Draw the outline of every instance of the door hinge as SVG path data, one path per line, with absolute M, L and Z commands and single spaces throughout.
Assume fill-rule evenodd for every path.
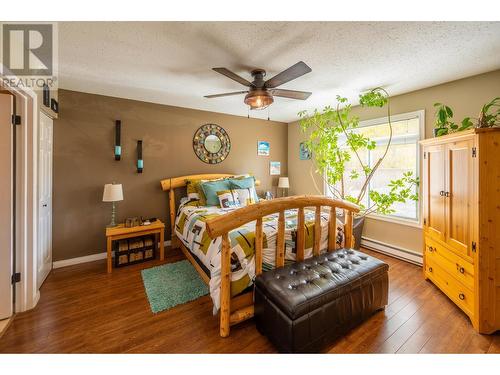
M 424 219 L 423 221 L 424 225 L 427 225 L 427 222 L 425 218 Z
M 476 252 L 476 243 L 474 240 L 472 243 L 472 252 Z
M 12 120 L 11 120 L 13 125 L 21 125 L 21 116 L 19 115 L 12 115 Z
M 476 147 L 472 147 L 472 157 L 476 157 L 477 156 L 477 152 Z
M 427 157 L 427 152 L 424 152 L 423 156 L 425 160 Z
M 21 281 L 21 273 L 17 272 L 18 273 L 14 273 L 11 277 L 11 283 L 13 284 L 17 283 Z

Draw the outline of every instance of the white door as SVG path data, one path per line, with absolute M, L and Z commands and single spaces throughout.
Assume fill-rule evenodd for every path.
M 39 183 L 38 188 L 39 206 L 38 235 L 37 274 L 37 286 L 39 288 L 46 278 L 52 268 L 52 170 L 53 148 L 53 120 L 40 111 L 38 173 Z
M 11 122 L 13 110 L 13 96 L 6 94 L 0 94 L 0 197 L 0 319 L 8 318 L 12 315 L 13 307 L 13 290 L 11 280 L 13 269 L 12 258 L 13 260 L 13 208 L 12 204 L 13 200 L 13 157 L 12 148 L 13 126 Z

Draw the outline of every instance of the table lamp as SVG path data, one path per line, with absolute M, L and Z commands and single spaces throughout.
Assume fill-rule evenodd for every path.
M 111 223 L 106 227 L 115 227 L 116 225 L 115 221 L 116 215 L 116 211 L 115 202 L 123 200 L 122 184 L 105 184 L 104 189 L 102 201 L 105 202 L 112 202 L 112 210 Z
M 278 184 L 278 188 L 284 189 L 283 190 L 282 196 L 284 197 L 285 195 L 285 189 L 288 189 L 289 187 L 289 181 L 288 177 L 280 177 L 279 180 Z

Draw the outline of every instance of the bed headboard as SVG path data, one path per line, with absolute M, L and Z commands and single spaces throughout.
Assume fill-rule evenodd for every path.
M 175 217 L 176 213 L 175 194 L 175 189 L 177 188 L 186 187 L 187 180 L 194 179 L 213 180 L 213 179 L 233 177 L 235 174 L 221 174 L 202 174 L 190 175 L 175 177 L 164 179 L 160 181 L 161 187 L 163 191 L 169 191 L 169 213 L 170 217 L 171 237 L 171 244 L 172 248 L 178 247 L 177 239 L 175 235 Z M 260 181 L 256 179 L 254 184 L 259 187 Z

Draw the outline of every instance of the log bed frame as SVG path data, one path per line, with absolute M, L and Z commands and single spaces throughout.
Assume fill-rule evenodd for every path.
M 313 255 L 320 255 L 321 211 L 322 207 L 330 207 L 330 218 L 328 228 L 328 252 L 336 249 L 336 209 L 343 209 L 345 213 L 344 231 L 345 235 L 345 247 L 349 248 L 353 246 L 353 214 L 359 211 L 359 207 L 349 202 L 318 195 L 310 196 L 304 195 L 279 198 L 261 202 L 235 210 L 207 221 L 206 226 L 207 233 L 212 239 L 222 236 L 221 261 L 220 324 L 220 337 L 229 337 L 230 327 L 254 316 L 253 298 L 253 290 L 233 297 L 230 294 L 231 271 L 230 262 L 230 248 L 229 232 L 249 222 L 256 221 L 255 238 L 255 271 L 256 275 L 262 274 L 263 224 L 263 217 L 279 212 L 276 253 L 276 267 L 283 267 L 285 258 L 285 210 L 298 209 L 297 249 L 296 256 L 297 261 L 304 261 L 305 236 L 305 226 L 304 207 L 315 207 L 316 211 L 315 216 Z M 232 174 L 199 174 L 165 179 L 161 181 L 162 190 L 169 192 L 169 208 L 171 227 L 171 245 L 173 249 L 179 247 L 203 279 L 205 283 L 209 284 L 210 279 L 191 253 L 177 237 L 175 231 L 176 206 L 175 201 L 175 189 L 186 186 L 186 179 L 203 179 L 208 180 L 220 178 L 232 177 Z

